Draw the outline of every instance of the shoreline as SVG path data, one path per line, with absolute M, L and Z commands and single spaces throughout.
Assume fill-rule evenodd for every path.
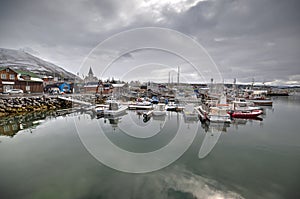
M 3 117 L 11 115 L 15 115 L 25 113 L 42 111 L 55 110 L 63 109 L 72 107 L 72 103 L 64 100 L 62 100 L 56 97 L 38 96 L 16 96 L 12 97 L 10 96 L 4 97 L 3 95 L 0 99 L 0 117 Z

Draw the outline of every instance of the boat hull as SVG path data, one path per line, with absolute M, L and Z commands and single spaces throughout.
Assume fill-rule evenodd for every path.
M 252 101 L 255 105 L 262 106 L 272 106 L 273 102 L 274 101 L 268 100 L 252 100 Z
M 109 110 L 105 109 L 103 114 L 105 115 L 103 116 L 116 116 L 121 115 L 126 112 L 127 108 L 128 107 L 123 106 L 125 107 L 121 107 L 117 110 Z
M 128 105 L 128 109 L 133 110 L 146 110 L 153 109 L 152 105 Z
M 257 118 L 260 114 L 261 116 L 262 112 L 261 110 L 256 110 L 258 111 L 235 111 L 230 113 L 231 117 L 236 118 Z

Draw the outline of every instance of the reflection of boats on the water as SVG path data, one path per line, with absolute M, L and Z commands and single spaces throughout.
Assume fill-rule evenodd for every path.
M 165 114 L 161 115 L 157 115 L 150 113 L 152 112 L 146 112 L 148 113 L 143 113 L 143 122 L 145 123 L 149 121 L 150 121 L 151 117 L 155 122 L 155 120 L 158 121 L 164 121 L 166 120 L 166 116 L 168 115 Z
M 153 120 L 161 121 L 165 121 L 166 117 L 166 115 L 154 115 L 152 116 Z
M 54 118 L 59 116 L 63 116 L 67 114 L 73 113 L 77 111 L 76 109 L 62 109 L 60 110 L 52 111 L 32 112 L 20 115 L 5 117 L 0 118 L 0 135 L 3 135 L 12 137 L 16 135 L 19 131 L 27 129 L 33 129 L 42 123 L 48 118 Z
M 118 126 L 118 125 L 121 121 L 121 117 L 110 117 L 106 118 L 105 116 L 104 121 L 104 123 L 107 123 L 108 122 L 112 127 L 114 131 Z
M 215 128 L 215 129 L 223 132 L 227 132 L 227 128 L 230 127 L 230 123 L 225 122 L 221 123 L 220 122 L 218 123 L 206 121 L 202 121 L 204 122 L 201 122 L 201 127 L 206 131 L 204 132 L 208 132 L 210 128 Z
M 197 113 L 193 104 L 187 104 L 183 110 L 183 115 L 185 123 L 189 123 L 196 122 L 199 120 L 198 115 L 198 113 Z
M 246 124 L 249 119 L 235 118 L 236 119 L 232 120 L 232 124 L 235 125 L 246 125 Z
M 209 123 L 205 122 L 201 125 L 205 130 L 205 136 L 199 151 L 198 156 L 201 159 L 206 157 L 212 150 L 218 141 L 220 136 L 222 132 L 226 132 L 228 127 L 231 125 L 228 123 Z
M 150 122 L 151 117 L 144 117 L 143 120 L 144 123 L 148 122 L 149 120 Z
M 255 118 L 250 118 L 252 119 L 247 118 L 249 119 L 245 118 L 234 118 L 232 121 L 232 125 L 236 127 L 245 125 L 249 122 L 258 121 L 258 122 L 263 121 L 263 119 L 259 117 Z
M 123 112 L 117 114 L 119 115 L 97 115 L 96 119 L 103 119 L 104 121 L 104 123 L 109 123 L 112 127 L 115 130 L 118 126 L 119 122 L 120 123 L 123 116 L 127 115 L 127 112 L 123 111 Z
M 263 118 L 257 117 L 255 118 L 234 118 L 232 121 L 233 124 L 247 123 L 245 122 L 249 121 L 263 121 Z
M 199 119 L 198 117 L 185 117 L 185 115 L 183 115 L 184 122 L 187 123 L 196 123 L 200 120 Z
M 146 122 L 148 122 L 149 121 L 151 117 L 155 120 L 156 117 L 157 120 L 162 119 L 164 120 L 165 115 L 166 117 L 167 112 L 165 108 L 165 104 L 161 103 L 159 103 L 153 106 L 154 107 L 153 110 L 144 111 L 142 114 L 143 114 L 143 119 L 144 117 L 143 121 Z

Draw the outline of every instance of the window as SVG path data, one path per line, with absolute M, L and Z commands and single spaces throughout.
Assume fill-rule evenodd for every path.
M 4 127 L 3 125 L 4 132 L 9 132 L 10 130 L 10 126 L 9 125 L 5 125 Z
M 1 74 L 1 79 L 6 79 L 6 74 Z
M 13 124 L 12 126 L 12 130 L 15 131 L 19 130 L 18 129 L 18 125 L 17 124 Z
M 10 74 L 9 78 L 10 76 L 10 80 L 15 80 L 15 75 L 14 74 Z

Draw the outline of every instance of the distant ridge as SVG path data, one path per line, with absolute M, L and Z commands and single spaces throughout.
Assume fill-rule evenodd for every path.
M 41 77 L 44 76 L 53 76 L 58 77 L 62 79 L 67 79 L 71 80 L 75 78 L 77 76 L 70 72 L 69 72 L 62 68 L 56 65 L 49 62 L 45 61 L 26 52 L 22 50 L 16 50 L 10 49 L 0 48 L 0 67 L 9 67 L 16 70 L 30 71 Z

